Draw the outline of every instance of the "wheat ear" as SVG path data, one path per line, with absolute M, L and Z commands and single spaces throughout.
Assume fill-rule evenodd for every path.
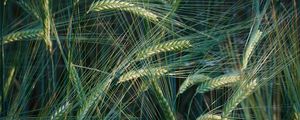
M 174 115 L 169 104 L 165 98 L 160 87 L 159 86 L 156 80 L 151 80 L 152 85 L 154 89 L 155 94 L 157 95 L 158 101 L 164 113 L 165 117 L 166 120 L 176 120 Z
M 187 40 L 174 40 L 170 41 L 158 44 L 158 45 L 151 46 L 147 48 L 142 50 L 136 54 L 136 58 L 139 60 L 147 58 L 155 54 L 161 53 L 162 52 L 175 51 L 182 50 L 188 48 L 192 46 L 190 42 Z
M 262 34 L 262 33 L 259 29 L 252 38 L 251 36 L 251 38 L 248 43 L 247 47 L 243 56 L 243 63 L 242 70 L 246 68 L 247 68 L 247 67 L 249 60 L 250 59 L 253 52 L 257 45 L 257 44 L 259 41 Z
M 102 99 L 102 95 L 107 91 L 111 83 L 112 79 L 108 79 L 110 80 L 106 80 L 104 83 L 100 83 L 92 90 L 91 90 L 92 92 L 86 100 L 85 100 L 83 105 L 79 110 L 77 114 L 77 120 L 81 120 L 85 119 L 85 118 L 87 115 L 89 111 L 92 107 L 93 105 L 98 104 L 98 102 Z
M 23 1 L 25 0 L 21 0 L 16 2 L 26 11 L 30 14 L 31 14 L 37 18 L 38 19 L 40 19 L 40 16 L 39 15 L 34 8 L 35 7 L 31 5 L 26 3 L 26 2 Z
M 250 95 L 252 94 L 257 86 L 257 79 L 255 79 L 249 83 L 245 86 L 243 86 L 235 93 L 233 95 L 226 104 L 223 111 L 222 116 L 222 117 L 227 118 L 228 118 L 228 117 L 238 104 L 241 102 Z
M 294 119 L 292 120 L 299 120 L 300 118 L 300 113 L 298 112 L 294 112 Z
M 50 25 L 51 21 L 50 11 L 49 4 L 49 0 L 42 0 L 43 14 L 42 21 L 44 29 L 43 28 L 44 35 L 43 33 L 43 38 L 45 42 L 46 46 L 51 54 L 53 52 L 52 49 L 52 43 L 50 39 L 50 29 L 51 25 L 50 27 L 51 23 Z
M 160 76 L 165 74 L 169 71 L 168 70 L 162 67 L 148 67 L 150 68 L 145 68 L 137 70 L 133 70 L 126 73 L 121 76 L 118 82 L 119 83 L 134 79 L 141 77 L 148 76 Z
M 23 39 L 38 38 L 43 36 L 43 32 L 42 29 L 33 29 L 31 30 L 21 31 L 9 34 L 3 37 L 4 44 L 13 42 L 18 41 Z
M 153 21 L 158 21 L 158 16 L 150 11 L 143 8 L 137 6 L 137 5 L 130 3 L 122 1 L 116 0 L 102 0 L 104 1 L 99 1 L 95 2 L 91 5 L 89 10 L 87 11 L 95 11 L 112 10 L 117 10 L 126 11 L 143 17 Z
M 62 117 L 64 113 L 68 108 L 70 104 L 68 101 L 64 104 L 64 105 L 60 107 L 56 110 L 55 111 L 53 115 L 52 115 L 50 119 L 53 120 L 55 120 L 60 119 L 61 115 Z
M 202 115 L 196 118 L 198 119 L 195 120 L 220 120 L 223 118 L 219 115 L 209 114 L 205 114 L 203 115 Z
M 226 87 L 224 86 L 229 85 L 235 83 L 240 80 L 240 75 L 236 73 L 232 73 L 228 74 L 222 75 L 211 80 L 203 82 L 199 87 L 198 85 L 197 91 L 198 93 L 202 93 L 216 89 L 222 87 Z
M 74 63 L 70 63 L 69 73 L 69 77 L 72 83 L 73 84 L 78 95 L 79 103 L 82 105 L 84 102 L 86 98 L 85 91 L 84 93 L 83 87 L 81 83 L 81 81 L 77 71 L 74 65 L 72 64 Z
M 179 94 L 181 94 L 186 91 L 186 90 L 194 85 L 198 84 L 202 82 L 211 80 L 211 78 L 205 75 L 201 74 L 196 74 L 189 76 L 181 85 L 179 89 L 178 95 Z

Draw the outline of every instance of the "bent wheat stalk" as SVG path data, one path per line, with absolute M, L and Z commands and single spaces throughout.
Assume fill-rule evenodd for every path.
M 3 43 L 5 44 L 21 40 L 25 39 L 38 38 L 42 37 L 43 35 L 43 30 L 41 29 L 30 29 L 32 30 L 21 31 L 9 34 L 3 37 L 3 41 L 4 41 Z
M 222 117 L 227 118 L 228 118 L 228 117 L 237 105 L 250 95 L 252 94 L 257 86 L 257 79 L 255 79 L 249 83 L 244 87 L 242 86 L 240 90 L 233 94 L 233 96 L 231 98 L 226 104 L 223 111 L 222 116 Z
M 133 70 L 126 73 L 121 76 L 118 82 L 119 83 L 120 83 L 130 80 L 135 79 L 140 77 L 149 76 L 160 76 L 165 74 L 169 71 L 168 70 L 162 67 L 157 67 L 151 68 L 151 67 L 149 68 L 145 68 L 137 70 Z
M 179 89 L 178 95 L 179 94 L 181 94 L 186 91 L 186 90 L 194 85 L 199 84 L 199 83 L 211 80 L 212 79 L 208 76 L 201 74 L 196 74 L 189 76 L 181 85 Z
M 174 40 L 166 42 L 165 42 L 157 45 L 151 46 L 141 51 L 136 54 L 136 59 L 141 60 L 149 57 L 155 54 L 162 53 L 160 52 L 176 51 L 186 49 L 192 46 L 190 42 L 191 41 L 185 40 Z
M 208 81 L 206 81 L 197 88 L 197 92 L 199 93 L 203 93 L 209 91 L 222 87 L 226 87 L 224 86 L 228 85 L 238 82 L 240 79 L 240 75 L 237 73 L 230 73 L 232 74 L 228 74 L 222 75 L 218 77 Z
M 158 22 L 158 16 L 150 11 L 143 8 L 137 6 L 137 5 L 130 3 L 122 1 L 116 0 L 102 0 L 104 1 L 99 1 L 95 2 L 91 5 L 89 10 L 88 11 L 88 12 L 93 11 L 113 10 L 117 10 L 126 11 L 137 15 L 142 16 L 147 19 Z

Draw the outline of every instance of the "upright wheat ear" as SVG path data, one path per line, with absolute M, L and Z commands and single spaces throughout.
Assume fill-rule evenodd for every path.
M 143 8 L 137 6 L 137 5 L 123 1 L 115 0 L 104 0 L 102 1 L 94 2 L 90 7 L 89 11 L 95 11 L 112 10 L 117 10 L 126 11 L 143 17 L 153 21 L 158 21 L 158 16 L 150 11 Z
M 200 85 L 197 89 L 198 94 L 199 93 L 202 93 L 216 89 L 221 87 L 225 87 L 226 85 L 230 85 L 234 83 L 235 83 L 240 80 L 240 75 L 237 73 L 230 73 L 232 74 L 228 74 L 222 75 L 218 77 L 208 81 L 206 81 Z
M 247 65 L 252 54 L 256 46 L 259 41 L 262 34 L 262 33 L 259 29 L 255 34 L 249 41 L 247 47 L 243 56 L 243 63 L 242 70 L 248 67 L 247 66 Z
M 168 72 L 168 70 L 162 67 L 151 68 L 151 67 L 149 68 L 145 68 L 137 70 L 133 70 L 126 73 L 121 76 L 118 83 L 124 82 L 130 80 L 135 79 L 140 77 L 149 76 L 158 76 L 163 75 Z
M 243 86 L 235 93 L 233 95 L 230 100 L 229 99 L 225 106 L 222 114 L 222 117 L 227 118 L 237 105 L 250 95 L 253 93 L 257 85 L 257 79 L 254 80 L 250 82 L 250 83 L 243 87 Z
M 51 21 L 50 10 L 49 5 L 49 1 L 47 0 L 42 0 L 43 14 L 42 21 L 44 29 L 43 28 L 44 35 L 43 33 L 43 38 L 45 42 L 46 46 L 51 54 L 53 52 L 52 49 L 52 43 L 50 39 L 50 31 L 51 25 L 50 27 L 51 23 L 50 25 Z
M 5 36 L 4 35 L 3 41 L 4 39 L 4 44 L 13 42 L 18 41 L 24 39 L 39 38 L 43 36 L 43 30 L 41 29 L 33 29 L 31 30 L 21 31 L 9 34 Z
M 223 118 L 221 116 L 217 115 L 210 114 L 207 114 L 200 116 L 195 120 L 220 120 Z
M 181 94 L 186 91 L 186 90 L 194 85 L 199 84 L 199 83 L 211 80 L 211 78 L 205 75 L 201 74 L 196 74 L 189 76 L 181 85 L 179 89 L 178 95 L 179 94 Z
M 162 52 L 175 51 L 182 50 L 188 48 L 192 46 L 190 42 L 187 40 L 173 40 L 171 41 L 165 42 L 157 45 L 151 46 L 147 48 L 142 50 L 136 54 L 136 58 L 139 60 L 147 58 L 155 54 L 161 53 Z

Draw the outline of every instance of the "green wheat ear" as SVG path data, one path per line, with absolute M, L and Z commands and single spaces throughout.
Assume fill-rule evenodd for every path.
M 58 108 L 58 109 L 54 111 L 53 116 L 52 114 L 50 119 L 52 120 L 56 120 L 61 118 L 70 105 L 71 104 L 67 101 L 64 105 Z
M 158 99 L 158 101 L 162 109 L 165 116 L 165 119 L 168 120 L 176 120 L 173 112 L 172 111 L 170 106 L 168 102 L 165 98 L 161 89 L 158 84 L 156 80 L 151 80 L 151 83 L 154 89 L 154 91 Z
M 198 93 L 202 93 L 213 90 L 219 88 L 234 84 L 235 83 L 239 81 L 240 79 L 240 74 L 236 73 L 232 73 L 228 74 L 222 75 L 211 80 L 203 82 L 199 87 L 198 85 L 197 91 Z
M 44 35 L 43 33 L 43 38 L 45 42 L 46 46 L 50 53 L 54 52 L 53 51 L 51 38 L 50 40 L 51 25 L 50 27 L 51 23 L 51 18 L 49 4 L 49 0 L 42 0 L 43 13 L 42 17 L 43 15 L 42 20 L 43 26 L 44 30 L 43 28 Z
M 185 40 L 173 40 L 171 41 L 170 41 L 158 44 L 158 45 L 151 46 L 147 48 L 142 50 L 136 54 L 136 58 L 137 60 L 141 60 L 149 57 L 155 54 L 161 53 L 164 52 L 173 51 L 177 51 L 181 50 L 186 49 L 192 46 L 190 42 L 191 41 Z
M 231 98 L 226 104 L 223 111 L 222 116 L 222 117 L 227 118 L 237 105 L 245 99 L 254 92 L 254 91 L 258 84 L 257 83 L 257 79 L 255 79 L 249 83 L 245 86 L 242 86 L 241 89 L 239 89 L 236 93 L 235 92 Z
M 255 33 L 254 37 L 253 37 L 250 39 L 244 54 L 243 57 L 243 63 L 242 70 L 246 69 L 250 58 L 253 53 L 254 49 L 256 48 L 257 44 L 259 41 L 262 34 L 263 33 L 259 30 Z
M 142 16 L 145 18 L 156 22 L 159 21 L 157 15 L 150 11 L 131 3 L 117 0 L 102 0 L 104 1 L 99 1 L 95 2 L 91 5 L 89 10 L 88 11 L 88 12 L 93 11 L 98 11 L 111 10 L 115 10 L 126 11 L 137 15 Z
M 9 34 L 5 36 L 4 35 L 3 41 L 4 41 L 3 43 L 5 44 L 18 41 L 25 39 L 40 38 L 43 36 L 43 30 L 41 29 L 33 29 L 29 30 L 21 31 Z
M 219 115 L 209 114 L 205 114 L 200 116 L 195 120 L 220 120 L 223 118 Z
M 179 94 L 181 94 L 186 91 L 186 90 L 194 85 L 196 85 L 202 82 L 208 81 L 212 79 L 212 78 L 209 77 L 205 75 L 201 74 L 196 74 L 189 76 L 182 84 L 179 89 L 178 95 Z
M 165 74 L 169 71 L 168 70 L 162 67 L 151 67 L 147 68 L 143 68 L 138 70 L 132 70 L 122 75 L 119 80 L 118 83 L 120 83 L 134 79 L 141 77 L 148 76 L 160 76 Z

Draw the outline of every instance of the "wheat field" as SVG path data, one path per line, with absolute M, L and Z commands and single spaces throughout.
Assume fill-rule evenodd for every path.
M 1 67 L 0 102 L 0 120 L 38 119 L 55 120 L 128 120 L 257 120 L 300 120 L 300 29 L 299 16 L 300 2 L 295 0 L 173 0 L 2 0 L 0 10 L 1 51 L 0 62 Z

